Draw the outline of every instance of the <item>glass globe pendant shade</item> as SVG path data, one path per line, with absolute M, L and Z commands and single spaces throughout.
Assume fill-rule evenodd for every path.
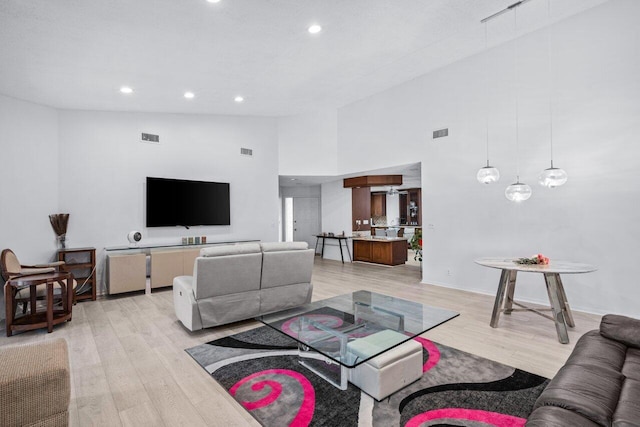
M 510 185 L 506 188 L 505 192 L 505 196 L 509 201 L 518 202 L 527 200 L 531 197 L 532 191 L 531 187 L 526 184 L 520 183 L 518 178 L 517 182 Z
M 477 177 L 478 182 L 485 184 L 489 184 L 497 182 L 500 178 L 500 174 L 498 169 L 492 166 L 488 165 L 478 170 Z
M 545 187 L 550 188 L 554 188 L 562 185 L 566 183 L 568 178 L 567 174 L 562 168 L 557 168 L 553 167 L 548 168 L 541 172 L 538 178 L 539 184 Z

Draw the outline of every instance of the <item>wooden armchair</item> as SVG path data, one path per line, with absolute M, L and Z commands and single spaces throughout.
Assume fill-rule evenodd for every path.
M 34 265 L 22 265 L 13 251 L 9 249 L 4 249 L 0 255 L 0 274 L 5 283 L 15 277 L 47 273 L 56 271 L 65 263 L 61 261 L 51 263 Z M 23 303 L 22 313 L 26 313 L 27 305 L 32 303 L 31 312 L 35 312 L 35 307 L 33 307 L 38 299 L 45 299 L 46 295 L 46 285 L 41 285 L 36 288 L 36 295 L 32 296 L 29 288 L 22 289 L 16 292 L 14 296 L 14 313 L 18 303 Z M 54 293 L 60 294 L 60 287 L 56 284 L 54 288 Z M 74 280 L 72 285 L 74 290 L 74 302 L 75 300 L 75 289 L 78 283 Z

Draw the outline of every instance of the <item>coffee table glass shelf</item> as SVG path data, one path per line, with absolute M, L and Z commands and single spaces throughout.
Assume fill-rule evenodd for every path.
M 261 316 L 257 320 L 297 341 L 301 364 L 340 389 L 346 390 L 349 370 L 424 333 L 458 316 L 459 313 L 369 291 L 357 291 L 352 293 L 314 302 L 295 308 Z

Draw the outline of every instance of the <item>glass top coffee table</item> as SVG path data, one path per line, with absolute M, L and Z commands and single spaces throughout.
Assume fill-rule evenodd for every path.
M 369 291 L 357 291 L 352 293 L 310 303 L 299 307 L 261 316 L 256 319 L 268 326 L 298 341 L 300 363 L 337 387 L 343 390 L 347 389 L 348 370 L 400 345 L 445 322 L 457 317 L 459 313 Z

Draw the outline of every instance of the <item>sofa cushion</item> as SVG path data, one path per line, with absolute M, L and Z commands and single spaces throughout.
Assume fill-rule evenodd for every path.
M 259 253 L 261 250 L 259 243 L 241 243 L 243 244 L 226 245 L 222 245 L 209 247 L 201 249 L 200 254 L 201 257 L 217 257 L 221 256 L 234 255 L 254 253 Z
M 535 408 L 543 406 L 556 406 L 576 412 L 596 423 L 602 425 L 611 425 L 613 416 L 620 394 L 624 377 L 619 371 L 595 365 L 581 365 L 569 364 L 563 366 L 536 401 Z
M 600 328 L 600 332 L 603 336 L 620 342 L 628 346 L 636 348 L 640 348 L 640 320 L 624 316 L 609 314 L 602 317 Z
M 314 249 L 306 249 L 304 250 L 293 250 L 264 252 L 263 255 L 261 285 L 261 289 L 265 289 L 302 283 L 310 283 L 312 274 L 314 258 Z
M 266 243 L 261 243 L 262 252 L 292 251 L 290 250 L 304 250 L 309 248 L 307 242 L 270 242 Z
M 629 426 L 638 425 L 640 422 L 640 381 L 636 381 L 631 379 L 626 379 L 623 384 L 618 404 L 613 417 L 613 426 Z
M 566 427 L 570 426 L 591 427 L 598 427 L 600 426 L 579 414 L 563 408 L 551 406 L 537 408 L 528 418 L 526 424 L 527 427 Z
M 628 348 L 627 353 L 627 357 L 624 365 L 622 370 L 622 374 L 629 378 L 634 379 L 632 380 L 640 381 L 640 349 Z
M 623 344 L 603 337 L 596 329 L 588 332 L 581 337 L 576 344 L 573 351 L 567 360 L 566 364 L 592 365 L 614 370 L 621 371 L 625 361 L 627 347 Z
M 248 291 L 258 291 L 260 287 L 262 260 L 262 253 L 244 253 L 234 255 L 206 257 L 197 257 L 195 263 L 193 289 L 196 300 L 212 297 L 233 294 Z

